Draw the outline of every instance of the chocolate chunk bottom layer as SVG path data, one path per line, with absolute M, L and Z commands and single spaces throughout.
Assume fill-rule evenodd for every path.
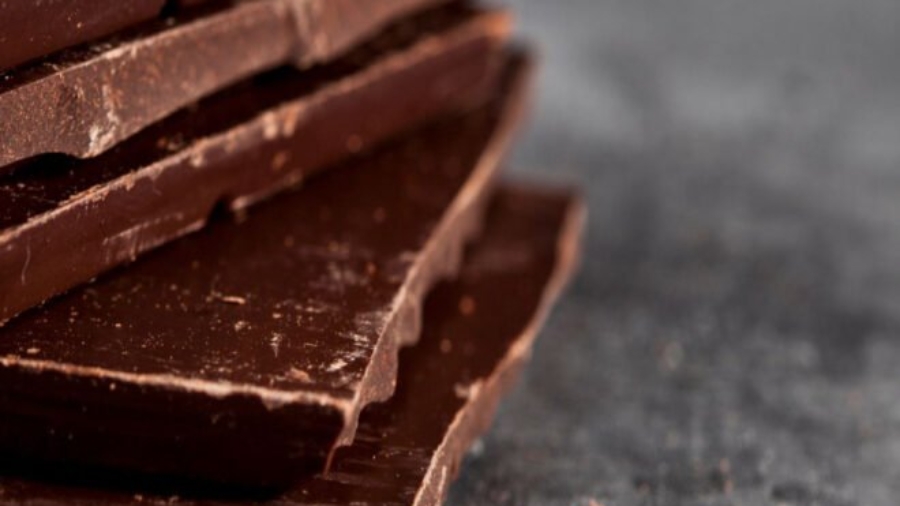
M 161 13 L 166 0 L 136 0 L 125 2 L 118 0 L 50 0 L 46 1 L 16 1 L 0 3 L 0 71 L 6 70 L 33 59 L 47 55 L 55 51 L 103 37 L 143 21 L 152 19 Z
M 0 454 L 9 458 L 57 462 L 237 484 L 279 486 L 302 471 L 320 470 L 334 446 L 352 442 L 360 410 L 371 402 L 385 400 L 394 391 L 398 349 L 419 338 L 421 302 L 430 285 L 455 273 L 464 244 L 478 231 L 493 179 L 522 116 L 530 68 L 522 58 L 512 56 L 490 103 L 468 114 L 439 122 L 323 174 L 304 188 L 251 208 L 241 220 L 218 219 L 193 236 L 171 243 L 127 266 L 19 316 L 0 330 Z
M 362 414 L 355 443 L 337 451 L 331 473 L 297 481 L 290 491 L 261 502 L 284 505 L 440 505 L 468 447 L 488 426 L 500 397 L 511 385 L 530 353 L 533 342 L 551 306 L 575 268 L 584 218 L 583 208 L 570 192 L 515 185 L 500 187 L 491 205 L 482 238 L 468 250 L 458 279 L 438 285 L 428 297 L 424 306 L 425 323 L 420 344 L 402 351 L 396 395 L 388 402 L 370 406 Z M 161 496 L 128 490 L 104 488 L 102 481 L 89 486 L 0 476 L 0 504 L 128 505 L 133 504 L 211 504 L 236 502 L 183 497 Z

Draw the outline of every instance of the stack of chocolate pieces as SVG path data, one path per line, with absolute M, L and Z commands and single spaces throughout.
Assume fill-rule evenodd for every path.
M 582 224 L 582 208 L 572 191 L 501 181 L 497 175 L 526 109 L 531 75 L 529 55 L 509 43 L 509 13 L 455 0 L 47 0 L 40 2 L 0 2 L 0 347 L 0 504 L 101 504 L 255 502 L 282 504 L 440 504 L 467 448 L 488 426 L 498 401 L 523 365 L 542 321 L 574 268 Z

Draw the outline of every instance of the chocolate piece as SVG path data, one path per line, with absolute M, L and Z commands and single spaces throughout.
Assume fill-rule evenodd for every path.
M 428 127 L 361 160 L 353 161 L 320 176 L 305 189 L 252 208 L 243 222 L 217 220 L 193 236 L 171 244 L 123 269 L 14 319 L 0 333 L 0 454 L 7 458 L 55 460 L 250 485 L 276 486 L 296 477 L 299 469 L 320 469 L 333 445 L 352 442 L 360 409 L 368 403 L 386 399 L 393 392 L 398 348 L 418 339 L 420 302 L 429 285 L 456 269 L 463 244 L 477 229 L 493 175 L 520 119 L 526 73 L 516 64 L 490 104 L 468 115 Z
M 420 344 L 401 352 L 397 392 L 388 403 L 370 406 L 361 415 L 356 443 L 337 451 L 331 473 L 298 482 L 291 491 L 271 502 L 284 505 L 324 504 L 406 504 L 420 506 L 440 504 L 468 445 L 489 426 L 498 399 L 510 385 L 530 352 L 531 344 L 549 308 L 573 270 L 583 219 L 582 209 L 568 193 L 506 186 L 494 197 L 483 237 L 467 254 L 459 280 L 439 285 L 429 296 L 424 307 L 425 324 Z M 156 501 L 154 497 L 65 486 L 13 478 L 0 478 L 0 504 L 35 501 L 45 505 L 64 504 L 122 505 Z M 176 504 L 198 504 L 206 502 L 178 500 Z
M 338 450 L 330 474 L 299 484 L 283 501 L 289 504 L 404 504 L 421 506 L 441 504 L 466 449 L 489 425 L 499 398 L 515 380 L 550 307 L 574 269 L 583 222 L 583 209 L 570 193 L 505 186 L 497 193 L 488 216 L 484 236 L 468 253 L 458 280 L 438 286 L 424 304 L 425 323 L 420 344 L 401 353 L 397 393 L 387 404 L 371 406 L 361 417 L 355 444 Z
M 257 0 L 228 5 L 212 13 L 186 13 L 177 17 L 173 27 L 166 19 L 119 41 L 71 52 L 0 77 L 0 166 L 43 153 L 63 153 L 78 157 L 96 156 L 156 121 L 206 95 L 262 71 L 292 62 L 301 67 L 332 59 L 401 16 L 447 0 Z
M 0 72 L 25 62 L 51 53 L 55 51 L 109 35 L 124 28 L 156 17 L 165 4 L 165 0 L 131 0 L 124 2 L 120 0 L 53 0 L 33 1 L 14 0 L 0 2 Z
M 0 322 L 134 257 L 140 253 L 200 227 L 218 201 L 239 209 L 346 156 L 438 115 L 483 102 L 500 72 L 499 58 L 509 22 L 505 13 L 474 11 L 430 18 L 418 29 L 386 32 L 378 42 L 331 65 L 302 72 L 291 69 L 280 70 L 203 101 L 197 107 L 179 112 L 99 157 L 82 161 L 49 155 L 18 164 L 11 173 L 0 176 L 0 274 Z

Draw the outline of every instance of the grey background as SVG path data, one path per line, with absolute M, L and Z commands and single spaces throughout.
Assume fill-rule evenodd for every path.
M 468 459 L 450 497 L 452 505 L 765 505 L 892 505 L 900 502 L 900 148 L 900 1 L 882 0 L 513 0 L 523 34 L 539 44 L 545 58 L 535 122 L 514 157 L 517 172 L 541 179 L 581 184 L 589 201 L 591 219 L 583 269 L 544 332 L 527 376 L 502 409 L 495 427 Z

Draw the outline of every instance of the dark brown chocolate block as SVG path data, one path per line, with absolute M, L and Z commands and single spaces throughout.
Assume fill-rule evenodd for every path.
M 111 34 L 124 28 L 156 17 L 165 4 L 165 0 L 51 0 L 35 1 L 14 0 L 0 2 L 0 72 L 25 62 L 61 49 L 79 44 Z
M 292 490 L 271 502 L 277 505 L 305 505 L 390 504 L 423 506 L 440 504 L 469 444 L 488 427 L 499 398 L 506 391 L 530 353 L 531 345 L 548 310 L 575 268 L 584 210 L 568 192 L 514 186 L 501 188 L 494 198 L 487 219 L 484 237 L 468 251 L 458 280 L 439 285 L 425 300 L 423 337 L 417 346 L 401 351 L 396 395 L 387 403 L 370 406 L 362 413 L 355 444 L 338 450 L 330 474 L 299 481 Z M 15 503 L 117 505 L 163 502 L 169 499 L 107 490 L 83 488 L 12 478 L 0 478 L 0 504 Z M 174 504 L 201 504 L 207 501 L 176 500 Z
M 48 155 L 17 164 L 11 172 L 0 176 L 0 322 L 134 257 L 142 252 L 201 227 L 217 201 L 237 210 L 282 188 L 301 182 L 304 178 L 346 156 L 365 149 L 437 115 L 468 108 L 485 100 L 502 70 L 502 48 L 510 22 L 504 12 L 471 12 L 434 18 L 417 29 L 386 33 L 375 43 L 333 64 L 302 72 L 285 67 L 207 99 L 151 127 L 103 155 L 86 161 Z
M 492 202 L 483 236 L 468 252 L 458 280 L 438 286 L 429 296 L 424 307 L 423 337 L 418 345 L 401 353 L 397 392 L 388 403 L 372 406 L 362 414 L 355 444 L 338 450 L 330 473 L 300 484 L 283 499 L 287 504 L 432 505 L 442 504 L 447 488 L 457 474 L 461 458 L 475 439 L 488 428 L 499 399 L 514 381 L 527 358 L 548 311 L 575 268 L 584 218 L 584 209 L 570 192 L 511 186 L 501 188 Z
M 212 13 L 188 11 L 118 40 L 63 54 L 0 76 L 0 167 L 42 153 L 62 153 L 77 157 L 95 156 L 165 116 L 213 92 L 265 70 L 290 63 L 302 68 L 334 58 L 403 16 L 448 0 L 258 0 L 224 4 Z
M 441 122 L 324 174 L 303 189 L 252 208 L 244 221 L 218 220 L 191 237 L 174 242 L 124 268 L 19 316 L 0 331 L 0 456 L 27 460 L 42 459 L 250 485 L 273 486 L 296 477 L 299 470 L 320 469 L 334 445 L 352 442 L 360 409 L 370 402 L 386 399 L 393 392 L 398 348 L 418 339 L 421 299 L 433 282 L 454 273 L 465 241 L 477 231 L 494 175 L 521 117 L 527 72 L 520 63 L 512 67 L 490 104 L 464 116 Z

